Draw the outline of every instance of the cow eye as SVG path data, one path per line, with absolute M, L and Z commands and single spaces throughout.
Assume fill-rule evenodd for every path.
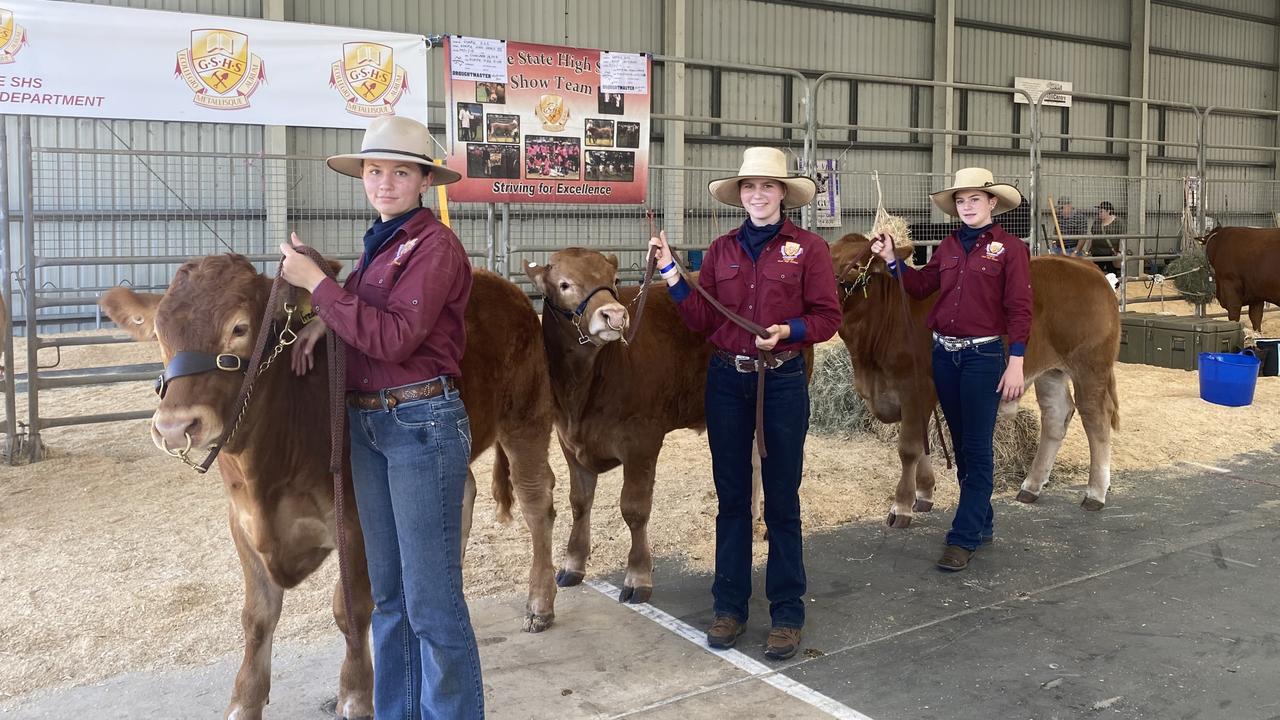
M 562 281 L 559 286 L 562 291 L 566 291 L 570 289 L 570 283 L 566 281 Z
M 242 337 L 248 334 L 249 328 L 247 324 L 240 323 L 234 326 L 232 333 L 234 337 Z

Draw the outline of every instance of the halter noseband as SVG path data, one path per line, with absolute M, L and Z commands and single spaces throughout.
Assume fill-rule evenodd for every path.
M 579 344 L 586 344 L 592 342 L 590 336 L 585 333 L 580 324 L 590 300 L 598 293 L 607 291 L 615 300 L 620 302 L 617 292 L 612 286 L 599 286 L 592 290 L 578 305 L 572 312 L 559 307 L 548 298 L 544 298 L 544 305 L 571 322 L 579 333 Z
M 193 351 L 178 351 L 157 378 L 154 387 L 156 393 L 160 398 L 164 398 L 169 383 L 176 378 L 200 374 L 216 370 L 244 373 L 249 359 L 229 353 L 217 354 Z

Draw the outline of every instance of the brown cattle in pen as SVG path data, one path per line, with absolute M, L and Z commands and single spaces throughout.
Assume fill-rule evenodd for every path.
M 301 378 L 291 371 L 287 352 L 258 378 L 248 410 L 217 460 L 227 498 L 230 531 L 243 568 L 245 653 L 226 715 L 232 718 L 259 718 L 269 698 L 272 637 L 281 612 L 284 592 L 312 574 L 336 546 L 332 475 L 329 471 L 329 395 L 324 342 L 315 349 L 315 368 Z M 489 447 L 495 447 L 493 490 L 500 517 L 508 518 L 514 488 L 534 541 L 525 629 L 537 633 L 553 623 L 555 588 L 551 558 L 553 476 L 548 461 L 552 414 L 545 358 L 537 338 L 538 318 L 526 296 L 513 284 L 489 272 L 477 270 L 466 316 L 468 343 L 458 384 L 472 426 L 472 459 Z M 157 338 L 166 364 L 180 352 L 209 357 L 223 353 L 246 359 L 252 353 L 272 282 L 240 255 L 218 255 L 190 261 L 181 267 L 163 297 L 139 295 L 121 287 L 108 292 L 99 302 L 112 319 L 141 339 Z M 169 380 L 151 425 L 152 441 L 162 449 L 190 447 L 201 452 L 221 436 L 244 377 L 241 371 L 214 369 Z M 372 667 L 367 639 L 372 607 L 360 528 L 348 469 L 345 522 L 356 618 L 346 618 L 341 589 L 335 588 L 333 611 L 340 629 L 354 628 L 340 674 L 336 712 L 343 717 L 372 716 Z M 474 479 L 469 476 L 462 538 L 465 545 L 475 491 Z M 278 333 L 286 315 L 278 307 L 271 331 Z
M 1249 319 L 1255 332 L 1261 332 L 1265 302 L 1280 304 L 1280 228 L 1219 227 L 1201 238 L 1215 278 L 1217 299 L 1227 312 L 1230 320 L 1240 321 L 1242 306 L 1249 306 Z
M 1116 295 L 1093 265 L 1074 258 L 1050 256 L 1032 258 L 1030 275 L 1034 295 L 1033 324 L 1024 362 L 1024 376 L 1027 387 L 1034 386 L 1041 413 L 1041 433 L 1036 455 L 1018 494 L 1019 501 L 1034 502 L 1041 495 L 1073 413 L 1079 410 L 1090 448 L 1089 482 L 1081 507 L 1099 511 L 1105 504 L 1110 482 L 1110 431 L 1118 429 L 1119 407 L 1114 371 L 1119 349 L 1120 327 Z M 843 319 L 839 333 L 852 359 L 855 389 L 876 418 L 885 423 L 902 422 L 897 442 L 902 471 L 888 515 L 889 526 L 905 529 L 915 513 L 932 510 L 934 479 L 933 467 L 924 455 L 926 425 L 937 403 L 931 368 L 932 337 L 924 322 L 937 296 L 909 300 L 910 318 L 902 306 L 897 280 L 888 274 L 882 260 L 874 258 L 863 276 L 849 264 L 862 256 L 870 241 L 860 235 L 849 233 L 831 246 L 832 259 L 841 284 Z M 1016 413 L 1016 403 L 1002 403 L 1001 414 Z M 909 250 L 900 250 L 899 258 L 907 257 Z

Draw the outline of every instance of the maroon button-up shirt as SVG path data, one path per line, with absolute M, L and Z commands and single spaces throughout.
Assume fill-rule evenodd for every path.
M 429 209 L 422 208 L 386 241 L 373 258 L 362 258 L 342 286 L 327 278 L 315 288 L 311 299 L 317 315 L 347 343 L 347 390 L 367 392 L 424 381 L 443 375 L 458 377 L 466 341 L 465 312 L 472 284 L 472 273 L 466 252 L 454 233 L 439 221 Z
M 924 298 L 940 290 L 938 299 L 927 318 L 927 325 L 939 334 L 956 337 L 1008 336 L 1011 354 L 1022 355 L 1031 330 L 1033 301 L 1029 272 L 1030 253 L 1025 243 L 996 224 L 978 237 L 971 251 L 966 255 L 956 232 L 942 241 L 927 264 L 918 270 L 900 263 L 895 268 L 901 273 L 904 286 L 913 297 Z
M 834 335 L 842 318 L 834 272 L 828 246 L 820 236 L 797 227 L 787 219 L 776 236 L 768 242 L 754 263 L 738 239 L 739 228 L 717 238 L 708 249 L 699 276 L 699 284 L 728 309 L 765 327 L 775 324 L 790 323 L 793 337 L 778 343 L 774 352 L 793 350 L 825 341 Z M 691 329 L 706 336 L 714 347 L 734 354 L 755 355 L 757 351 L 753 336 L 724 317 L 691 288 L 678 285 L 670 288 L 683 319 Z

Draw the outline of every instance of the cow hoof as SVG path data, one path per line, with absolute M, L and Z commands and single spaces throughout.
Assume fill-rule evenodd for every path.
M 652 587 L 647 587 L 643 586 L 637 587 L 633 587 L 624 585 L 619 594 L 618 600 L 620 603 L 637 604 L 647 603 L 651 597 L 652 593 Z
M 1026 490 L 1020 490 L 1016 496 L 1016 500 L 1023 503 L 1035 503 L 1038 499 L 1038 495 Z
M 321 711 L 340 720 L 373 720 L 374 716 L 372 711 L 370 702 L 356 703 L 353 699 L 342 703 L 347 706 L 345 710 L 339 710 L 337 697 L 322 704 Z M 239 714 L 234 717 L 241 717 Z
M 585 577 L 584 573 L 561 568 L 556 575 L 556 584 L 560 587 L 571 587 L 581 584 Z
M 912 518 L 908 515 L 899 515 L 891 511 L 888 515 L 887 519 L 887 523 L 890 528 L 897 529 L 905 529 L 910 526 Z
M 916 512 L 930 512 L 933 508 L 933 502 L 930 500 L 926 500 L 918 497 L 914 502 L 913 509 Z
M 1105 503 L 1094 498 L 1089 497 L 1085 497 L 1081 504 L 1082 508 L 1087 511 L 1100 511 L 1105 505 Z
M 554 613 L 546 615 L 541 615 L 534 613 L 527 613 L 522 628 L 523 631 L 529 633 L 540 633 L 548 629 L 552 626 L 554 619 Z

